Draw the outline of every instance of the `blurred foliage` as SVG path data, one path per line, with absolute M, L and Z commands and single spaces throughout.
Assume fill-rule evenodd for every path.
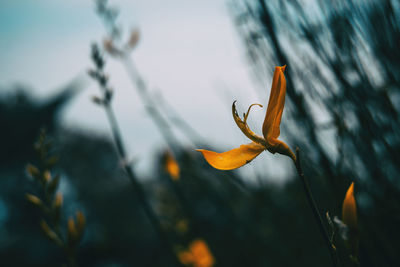
M 375 1 L 276 1 L 250 0 L 235 3 L 232 9 L 237 27 L 242 37 L 255 73 L 262 81 L 269 78 L 273 66 L 287 64 L 288 96 L 288 117 L 292 122 L 288 131 L 293 144 L 297 144 L 307 157 L 305 174 L 312 179 L 311 184 L 323 211 L 329 210 L 335 214 L 339 214 L 341 200 L 350 181 L 355 181 L 356 198 L 359 205 L 360 229 L 360 258 L 362 266 L 395 266 L 400 264 L 397 254 L 400 234 L 397 226 L 400 221 L 398 204 L 400 195 L 398 178 L 400 165 L 399 92 L 399 64 L 400 54 L 397 48 L 400 38 L 400 10 L 398 1 L 383 0 Z
M 400 261 L 397 255 L 400 217 L 399 206 L 400 195 L 398 179 L 400 164 L 399 104 L 400 53 L 397 48 L 400 40 L 399 2 L 386 0 L 352 1 L 280 1 L 246 0 L 232 2 L 231 10 L 240 35 L 243 39 L 256 76 L 264 84 L 269 84 L 274 65 L 287 65 L 287 111 L 284 116 L 288 145 L 301 147 L 304 169 L 321 212 L 340 217 L 342 203 L 348 187 L 353 180 L 359 215 L 360 250 L 359 254 L 360 266 L 398 266 Z M 53 148 L 60 157 L 55 171 L 61 174 L 60 190 L 64 196 L 63 218 L 68 218 L 78 209 L 83 210 L 87 223 L 85 234 L 77 252 L 77 261 L 80 266 L 174 266 L 143 211 L 125 174 L 112 141 L 104 135 L 64 127 L 58 123 L 61 109 L 79 86 L 75 85 L 62 91 L 59 95 L 45 101 L 39 101 L 30 97 L 23 88 L 0 96 L 0 145 L 0 266 L 61 266 L 65 259 L 61 252 L 41 234 L 38 225 L 42 213 L 25 200 L 25 193 L 35 191 L 35 182 L 24 172 L 27 162 L 34 162 L 33 145 L 42 127 L 46 127 L 53 140 Z M 165 168 L 165 149 L 160 148 L 152 177 L 139 177 L 149 200 L 176 251 L 194 254 L 193 241 L 204 240 L 217 266 L 329 266 L 330 259 L 317 228 L 300 183 L 297 179 L 290 179 L 284 185 L 262 184 L 249 184 L 235 172 L 224 172 L 213 169 L 191 148 L 179 146 L 173 152 L 179 167 L 179 179 L 172 180 Z

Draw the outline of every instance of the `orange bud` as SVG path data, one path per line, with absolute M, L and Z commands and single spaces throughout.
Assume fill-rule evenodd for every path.
M 177 162 L 171 153 L 172 152 L 167 151 L 165 157 L 165 169 L 174 181 L 175 181 L 179 180 L 180 176 L 180 170 L 179 166 Z
M 76 225 L 77 231 L 80 237 L 81 237 L 85 228 L 86 222 L 86 220 L 84 214 L 80 211 L 79 210 L 76 214 Z
M 201 239 L 197 239 L 190 243 L 189 248 L 188 250 L 179 253 L 178 256 L 181 263 L 185 265 L 197 267 L 210 267 L 214 266 L 215 262 L 215 260 L 207 245 L 205 241 Z
M 344 224 L 348 227 L 348 237 L 346 243 L 351 252 L 352 257 L 356 257 L 358 253 L 358 238 L 357 217 L 357 213 L 356 202 L 354 196 L 354 183 L 352 183 L 347 191 L 345 198 L 343 202 L 342 213 L 342 220 Z
M 26 169 L 28 173 L 31 177 L 36 178 L 39 176 L 39 171 L 37 167 L 31 164 L 28 164 L 26 168 Z
M 342 220 L 349 228 L 356 229 L 357 227 L 357 213 L 356 202 L 354 196 L 354 182 L 352 182 L 352 183 L 347 191 L 343 204 L 342 211 Z
M 41 220 L 40 223 L 41 228 L 43 232 L 46 236 L 48 238 L 52 241 L 56 243 L 57 245 L 62 246 L 63 244 L 61 240 L 58 235 L 54 232 L 46 222 L 47 221 Z
M 27 200 L 33 204 L 40 207 L 41 205 L 42 207 L 42 201 L 36 196 L 31 194 L 27 194 L 25 195 Z
M 61 208 L 61 207 L 63 203 L 63 195 L 61 193 L 57 193 L 53 204 L 55 208 L 59 208 L 57 209 Z
M 51 180 L 51 174 L 49 170 L 46 170 L 43 174 L 44 181 L 47 183 L 48 182 Z
M 68 239 L 70 244 L 75 244 L 78 239 L 79 236 L 75 225 L 75 221 L 74 221 L 73 217 L 69 217 L 68 222 Z

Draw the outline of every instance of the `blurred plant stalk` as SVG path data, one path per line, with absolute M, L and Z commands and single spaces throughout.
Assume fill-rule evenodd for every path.
M 157 216 L 151 207 L 143 188 L 139 182 L 137 176 L 128 160 L 128 158 L 121 134 L 120 128 L 111 104 L 113 94 L 111 89 L 108 84 L 108 80 L 103 70 L 105 62 L 99 50 L 98 46 L 95 43 L 92 47 L 92 59 L 95 65 L 95 69 L 89 71 L 89 75 L 98 82 L 99 87 L 103 95 L 102 98 L 94 97 L 94 102 L 102 106 L 105 110 L 112 132 L 113 137 L 117 150 L 119 156 L 125 171 L 133 186 L 137 198 L 141 204 L 146 215 L 155 229 L 163 244 L 170 254 L 172 259 L 177 266 L 181 266 L 180 262 L 176 258 L 176 257 L 168 237 L 163 228 Z
M 31 193 L 26 194 L 26 199 L 31 203 L 42 211 L 43 217 L 40 222 L 41 230 L 48 239 L 57 245 L 62 248 L 68 260 L 68 266 L 73 267 L 77 267 L 76 256 L 77 247 L 82 240 L 85 229 L 86 221 L 85 217 L 81 211 L 76 211 L 75 220 L 73 216 L 69 216 L 67 229 L 63 229 L 62 218 L 63 194 L 57 191 L 60 181 L 60 175 L 52 175 L 51 172 L 58 160 L 58 156 L 52 155 L 48 152 L 52 149 L 52 143 L 48 139 L 43 129 L 38 140 L 35 144 L 34 147 L 39 159 L 39 165 L 28 164 L 27 168 L 27 172 L 33 179 L 37 181 L 41 188 L 41 194 L 36 195 Z

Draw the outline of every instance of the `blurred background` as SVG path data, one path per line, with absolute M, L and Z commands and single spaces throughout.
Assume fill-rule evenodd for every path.
M 398 1 L 381 0 L 323 1 L 314 0 L 272 1 L 261 0 L 225 1 L 121 1 L 48 1 L 2 0 L 0 4 L 0 125 L 0 266 L 72 266 L 61 249 L 44 236 L 39 225 L 43 212 L 26 200 L 25 193 L 42 194 L 40 185 L 25 171 L 28 163 L 41 164 L 33 146 L 43 128 L 52 142 L 51 153 L 60 158 L 51 171 L 61 175 L 58 190 L 63 196 L 61 227 L 67 233 L 67 218 L 80 209 L 86 216 L 85 232 L 76 252 L 76 261 L 79 266 L 178 266 L 172 255 L 185 250 L 193 240 L 204 239 L 213 258 L 213 264 L 181 263 L 188 266 L 326 266 L 332 264 L 292 162 L 279 154 L 263 153 L 249 164 L 236 171 L 218 171 L 208 165 L 194 148 L 207 148 L 221 152 L 249 142 L 236 127 L 231 114 L 232 101 L 237 100 L 239 115 L 252 103 L 264 104 L 264 108 L 254 108 L 248 122 L 252 129 L 260 134 L 268 99 L 274 66 L 286 65 L 287 93 L 280 138 L 293 149 L 300 147 L 303 167 L 326 228 L 333 236 L 341 266 L 399 266 L 398 246 L 400 215 L 399 151 L 400 73 L 400 7 Z M 331 226 L 324 213 L 341 218 L 342 203 L 348 186 L 354 181 L 358 212 L 358 264 L 349 258 L 337 226 Z M 111 103 L 126 153 L 124 158 L 119 157 L 106 106 L 100 103 L 112 89 Z M 87 71 L 96 69 L 93 57 L 93 43 L 106 63 L 101 71 L 108 79 L 103 84 L 89 75 Z M 179 178 L 172 177 L 165 167 L 171 153 L 180 168 Z M 143 198 L 153 212 L 165 236 L 161 238 L 143 205 Z M 142 198 L 126 172 L 128 164 L 144 193 Z

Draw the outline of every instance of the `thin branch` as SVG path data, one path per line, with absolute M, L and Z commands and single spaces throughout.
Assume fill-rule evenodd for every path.
M 107 79 L 104 74 L 102 69 L 104 64 L 99 51 L 96 45 L 93 46 L 92 57 L 96 67 L 96 71 L 91 71 L 91 75 L 98 83 L 103 94 L 102 105 L 104 107 L 111 129 L 113 137 L 117 150 L 119 158 L 123 163 L 123 167 L 135 191 L 135 194 L 141 205 L 146 215 L 150 221 L 161 240 L 163 244 L 167 249 L 169 251 L 176 266 L 182 266 L 177 259 L 169 239 L 167 235 L 164 231 L 158 218 L 147 199 L 145 192 L 136 175 L 131 165 L 126 162 L 127 156 L 120 129 L 113 109 L 111 103 L 112 94 L 107 85 Z
M 299 177 L 302 183 L 305 192 L 307 197 L 307 199 L 311 208 L 315 219 L 318 225 L 319 229 L 329 251 L 332 260 L 333 266 L 337 267 L 339 261 L 333 246 L 330 240 L 328 233 L 323 224 L 323 221 L 318 209 L 315 201 L 312 195 L 310 187 L 301 167 L 300 158 L 299 148 L 296 148 L 296 157 L 295 166 Z

